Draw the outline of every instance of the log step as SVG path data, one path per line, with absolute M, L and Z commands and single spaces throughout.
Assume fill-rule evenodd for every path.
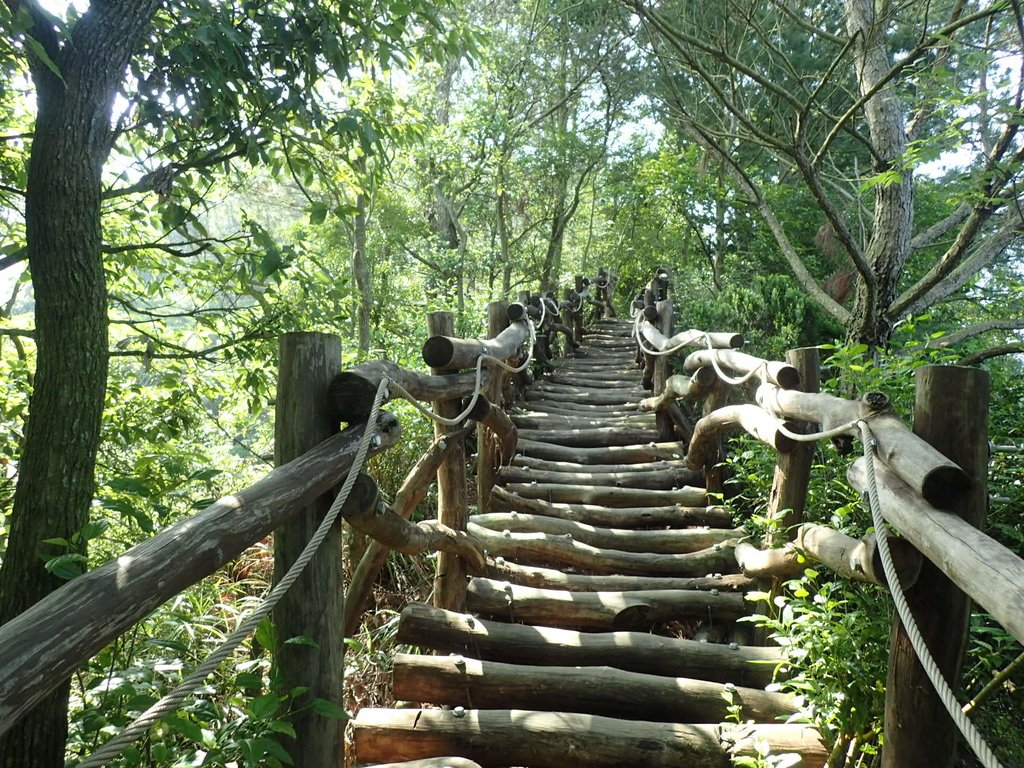
M 794 696 L 726 683 L 630 672 L 608 666 L 580 667 L 513 664 L 456 656 L 423 656 L 399 654 L 393 660 L 393 693 L 398 700 L 422 704 L 437 704 L 485 709 L 506 708 L 548 710 L 599 715 L 631 720 L 652 720 L 660 722 L 719 723 L 730 718 L 730 706 L 739 706 L 741 720 L 765 723 L 783 720 L 798 712 Z
M 511 462 L 511 466 L 554 472 L 566 472 L 570 473 L 585 472 L 590 474 L 628 471 L 633 472 L 672 472 L 687 469 L 685 460 L 661 460 L 652 462 L 636 463 L 625 466 L 618 464 L 590 464 L 583 466 L 576 462 L 553 461 L 529 457 L 518 453 Z
M 526 401 L 543 400 L 570 402 L 576 402 L 592 405 L 614 405 L 621 406 L 628 404 L 635 409 L 641 399 L 649 394 L 643 390 L 631 390 L 631 395 L 621 395 L 614 390 L 604 392 L 584 391 L 568 392 L 540 390 L 529 388 L 524 395 Z
M 469 581 L 466 606 L 468 610 L 496 619 L 555 627 L 594 630 L 645 630 L 660 622 L 691 616 L 713 616 L 717 622 L 732 621 L 750 612 L 741 594 L 708 591 L 650 590 L 623 592 L 603 592 L 587 593 L 540 589 L 475 577 Z
M 730 754 L 751 753 L 759 742 L 768 746 L 773 754 L 798 753 L 802 760 L 791 765 L 809 768 L 823 765 L 829 752 L 817 732 L 805 725 L 771 724 L 737 726 L 702 724 L 687 725 L 623 720 L 593 715 L 522 710 L 361 709 L 353 724 L 354 747 L 361 760 L 379 761 L 389 759 L 411 760 L 457 753 L 483 765 L 519 765 L 534 768 L 621 768 L 628 765 L 649 768 L 730 768 Z
M 679 460 L 685 456 L 685 445 L 680 442 L 653 442 L 642 445 L 612 446 L 593 448 L 575 448 L 540 442 L 519 435 L 518 452 L 524 455 L 537 458 L 562 461 L 575 461 L 580 464 L 623 463 L 621 464 L 642 463 L 663 459 Z
M 491 556 L 498 557 L 524 564 L 536 565 L 551 564 L 571 567 L 595 574 L 644 575 L 668 575 L 680 577 L 691 577 L 714 573 L 734 573 L 737 568 L 733 552 L 734 542 L 720 543 L 694 552 L 681 554 L 665 554 L 624 551 L 598 547 L 575 540 L 567 536 L 554 536 L 542 533 L 504 533 L 490 530 L 469 522 L 468 531 Z
M 673 490 L 654 490 L 581 485 L 529 482 L 531 483 L 509 483 L 504 486 L 507 490 L 525 498 L 535 498 L 557 503 L 584 503 L 611 506 L 675 505 L 695 507 L 707 505 L 707 490 L 701 487 L 686 486 Z
M 504 562 L 490 561 L 484 574 L 489 578 L 537 588 L 563 590 L 575 592 L 662 590 L 699 590 L 708 591 L 714 589 L 725 591 L 740 592 L 755 588 L 758 584 L 757 580 L 742 574 L 708 574 L 704 576 L 688 577 L 566 573 L 555 569 Z
M 565 537 L 571 540 L 598 547 L 629 552 L 669 554 L 682 554 L 695 552 L 745 535 L 745 529 L 696 528 L 669 530 L 641 530 L 600 527 L 539 515 L 524 514 L 513 511 L 508 513 L 493 513 L 473 515 L 469 523 L 497 532 L 542 534 Z
M 448 653 L 453 652 L 476 658 L 524 664 L 572 666 L 612 666 L 623 670 L 670 677 L 686 677 L 763 689 L 788 670 L 782 651 L 776 647 L 718 645 L 637 632 L 590 633 L 551 627 L 498 622 L 449 611 L 414 602 L 402 611 L 396 641 Z
M 617 507 L 580 503 L 554 503 L 539 499 L 523 497 L 501 486 L 494 486 L 491 498 L 491 508 L 495 511 L 515 511 L 559 518 L 597 526 L 617 528 L 682 527 L 693 525 L 705 525 L 718 528 L 730 527 L 732 523 L 731 513 L 723 507 L 713 506 L 692 507 L 677 505 L 668 505 L 637 507 Z
M 669 490 L 686 486 L 695 487 L 702 486 L 704 482 L 703 472 L 699 470 L 691 470 L 684 467 L 668 467 L 655 472 L 647 470 L 635 471 L 628 465 L 620 466 L 618 471 L 596 472 L 583 472 L 578 464 L 575 471 L 547 471 L 530 467 L 508 466 L 502 468 L 498 476 L 499 480 L 510 483 L 523 482 L 553 483 L 595 486 L 608 486 L 652 490 Z

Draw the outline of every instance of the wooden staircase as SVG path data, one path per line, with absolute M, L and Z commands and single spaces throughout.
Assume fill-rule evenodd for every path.
M 725 510 L 708 504 L 699 474 L 686 469 L 682 443 L 659 442 L 654 416 L 635 409 L 642 396 L 629 321 L 600 322 L 579 350 L 544 381 L 534 382 L 513 418 L 519 430 L 518 456 L 500 473 L 489 513 L 472 516 L 468 530 L 486 547 L 490 564 L 487 576 L 470 579 L 465 614 L 415 604 L 407 607 L 401 618 L 398 641 L 439 652 L 435 655 L 399 655 L 394 662 L 393 683 L 395 699 L 414 703 L 410 709 L 363 709 L 354 721 L 355 764 L 397 764 L 437 757 L 453 758 L 407 765 L 566 767 L 729 767 L 731 754 L 770 747 L 773 754 L 796 752 L 807 767 L 823 765 L 828 755 L 817 733 L 808 726 L 783 722 L 799 710 L 791 695 L 766 690 L 782 660 L 778 649 L 745 645 L 749 632 L 734 621 L 751 612 L 741 593 L 752 584 L 738 573 L 731 542 L 739 535 Z

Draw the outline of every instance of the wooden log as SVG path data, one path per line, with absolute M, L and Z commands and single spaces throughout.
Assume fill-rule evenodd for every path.
M 612 666 L 629 671 L 669 677 L 689 677 L 760 688 L 769 684 L 787 668 L 783 652 L 777 648 L 715 646 L 687 640 L 636 632 L 590 633 L 550 627 L 535 627 L 497 622 L 442 610 L 420 603 L 411 603 L 402 611 L 396 641 L 445 652 L 461 653 L 468 657 L 525 664 L 580 666 Z
M 912 544 L 956 585 L 987 611 L 1011 634 L 1020 642 L 1024 643 L 1024 613 L 1019 609 L 1024 603 L 1024 560 L 958 516 L 931 506 L 884 465 L 876 465 L 876 475 L 883 516 Z M 856 489 L 866 493 L 867 479 L 863 459 L 859 459 L 848 469 L 848 479 Z
M 466 422 L 456 431 L 435 439 L 432 445 L 415 464 L 396 493 L 392 503 L 393 512 L 408 520 L 418 505 L 426 496 L 438 469 L 455 447 L 461 443 L 472 427 L 471 422 Z M 377 578 L 391 550 L 379 542 L 371 541 L 354 571 L 345 598 L 345 615 L 344 624 L 346 637 L 352 637 L 358 628 L 361 616 Z
M 707 525 L 715 527 L 726 527 L 732 524 L 731 513 L 723 507 L 715 506 L 688 507 L 675 505 L 614 508 L 600 505 L 572 503 L 552 503 L 539 499 L 525 498 L 497 485 L 494 489 L 492 511 L 512 511 L 542 515 L 607 527 L 637 527 Z
M 530 402 L 535 400 L 559 402 L 576 402 L 586 405 L 610 405 L 617 406 L 630 405 L 634 408 L 639 401 L 642 390 L 631 391 L 630 395 L 621 395 L 618 390 L 607 390 L 600 392 L 589 390 L 582 390 L 575 392 L 561 392 L 538 388 L 534 386 L 527 390 L 524 395 L 525 401 Z
M 655 359 L 652 383 L 655 396 L 661 396 L 666 391 L 666 383 L 670 374 L 669 358 L 663 355 Z M 656 328 L 659 332 L 667 335 L 671 333 L 673 325 L 673 306 L 671 300 L 665 298 L 657 303 L 658 318 L 656 322 Z M 674 423 L 672 418 L 665 409 L 661 409 L 656 414 L 658 430 L 660 439 L 672 439 L 675 435 Z
M 298 458 L 274 470 L 250 487 L 222 498 L 199 513 L 181 521 L 100 566 L 72 580 L 0 628 L 0 734 L 4 731 L 97 652 L 165 601 L 237 557 L 244 549 L 262 539 L 339 482 L 350 468 L 365 426 L 353 425 Z M 371 456 L 397 443 L 401 432 L 396 417 L 383 411 L 376 424 L 380 442 L 370 446 Z
M 705 467 L 713 458 L 717 450 L 719 439 L 725 433 L 741 428 L 754 437 L 781 453 L 790 452 L 797 443 L 782 431 L 788 428 L 787 424 L 756 405 L 750 404 L 741 404 L 722 407 L 702 417 L 695 425 L 687 456 L 687 464 L 690 469 L 697 470 Z
M 877 452 L 882 461 L 929 503 L 940 508 L 947 508 L 967 493 L 971 485 L 971 480 L 963 469 L 909 430 L 891 410 L 886 396 L 881 393 L 867 393 L 861 401 L 851 401 L 825 394 L 816 394 L 782 390 L 772 386 L 761 386 L 757 392 L 757 401 L 762 407 L 780 417 L 820 424 L 824 431 L 864 418 L 869 419 L 872 432 L 877 442 Z
M 914 413 L 914 433 L 962 468 L 973 481 L 970 490 L 945 507 L 958 527 L 972 531 L 972 535 L 947 546 L 947 551 L 972 539 L 988 539 L 979 530 L 987 510 L 988 421 L 989 373 L 979 369 L 949 366 L 925 366 L 915 370 L 916 395 Z M 914 650 L 901 620 L 897 615 L 891 631 L 885 709 L 885 743 L 882 759 L 882 768 L 953 768 L 959 735 Z M 942 677 L 955 687 L 960 678 L 972 607 L 970 597 L 953 585 L 956 580 L 940 558 L 924 564 L 916 584 L 904 591 L 913 617 Z M 1016 619 L 1020 618 L 1023 592 L 1014 589 L 1011 574 L 1003 574 L 987 582 L 987 594 L 995 594 L 1000 601 L 1011 599 Z M 951 526 L 941 531 L 949 536 L 957 535 Z M 971 550 L 970 557 L 977 558 L 985 549 Z M 913 521 L 927 527 L 927 518 Z M 963 568 L 969 562 L 953 564 L 953 568 Z M 1017 558 L 1018 573 L 1024 562 Z
M 601 376 L 590 376 L 584 373 L 565 373 L 558 369 L 550 375 L 549 379 L 552 383 L 591 389 L 613 389 L 634 388 L 636 383 L 635 371 L 625 371 L 617 376 L 603 371 Z
M 453 753 L 466 755 L 484 765 L 527 765 L 531 768 L 618 768 L 641 765 L 645 768 L 730 768 L 730 754 L 752 750 L 755 741 L 768 747 L 773 754 L 793 752 L 802 756 L 792 768 L 816 768 L 826 761 L 829 753 L 817 732 L 805 725 L 767 724 L 729 727 L 707 724 L 686 725 L 620 720 L 592 715 L 512 710 L 362 709 L 354 721 L 355 752 L 359 760 L 410 759 Z
M 479 764 L 466 758 L 450 756 L 435 757 L 401 762 L 378 763 L 364 768 L 482 768 Z
M 338 520 L 296 582 L 274 608 L 273 619 L 276 635 L 282 641 L 274 647 L 274 674 L 288 690 L 302 688 L 306 691 L 294 699 L 299 706 L 292 721 L 296 735 L 281 738 L 291 756 L 300 764 L 316 765 L 336 763 L 342 757 L 339 747 L 344 728 L 338 719 L 321 715 L 310 705 L 318 698 L 343 707 L 344 638 L 336 631 L 344 616 L 342 558 L 342 525 Z M 330 413 L 326 392 L 341 363 L 341 340 L 327 333 L 284 333 L 279 340 L 279 367 L 275 413 L 274 464 L 280 468 L 338 432 L 338 422 Z M 334 494 L 329 490 L 275 531 L 273 580 L 276 585 L 292 567 L 332 506 Z M 300 644 L 284 642 L 292 637 L 309 637 L 312 643 Z
M 773 545 L 792 537 L 787 532 L 795 529 L 796 525 L 802 521 L 808 490 L 810 474 L 815 449 L 814 442 L 795 442 L 790 451 L 777 453 L 773 482 L 768 501 L 768 518 L 776 523 L 779 533 L 777 541 L 768 542 Z M 816 346 L 787 351 L 787 361 L 797 369 L 800 375 L 801 391 L 812 393 L 818 392 L 820 384 L 820 356 Z M 805 423 L 792 423 L 789 428 L 795 432 L 808 433 L 815 426 Z
M 350 423 L 366 420 L 381 379 L 386 378 L 395 382 L 417 399 L 423 401 L 434 401 L 460 398 L 470 395 L 474 390 L 476 381 L 474 372 L 448 376 L 437 376 L 414 371 L 408 371 L 387 360 L 373 360 L 339 373 L 332 380 L 326 395 L 331 415 L 337 420 Z M 484 371 L 484 382 L 488 381 L 489 373 Z
M 494 338 L 483 340 L 458 338 L 442 333 L 432 333 L 423 345 L 422 354 L 423 360 L 429 367 L 451 371 L 475 367 L 480 356 L 485 355 L 505 360 L 517 354 L 520 347 L 530 336 L 529 324 L 524 321 L 518 321 L 513 323 Z
M 603 388 L 594 388 L 587 386 L 576 386 L 543 381 L 539 381 L 532 386 L 532 391 L 549 395 L 566 395 L 586 400 L 595 399 L 601 399 L 608 400 L 612 398 L 618 398 L 613 402 L 624 402 L 642 392 L 633 382 L 619 387 Z
M 443 657 L 396 654 L 393 668 L 393 691 L 396 698 L 405 701 L 489 709 L 507 707 L 592 714 L 631 720 L 650 720 L 662 722 L 719 723 L 730 717 L 730 704 L 722 694 L 729 694 L 744 721 L 771 722 L 789 717 L 799 710 L 792 695 L 732 685 L 726 690 L 721 683 L 682 677 L 671 678 L 622 670 L 609 666 L 588 667 L 514 664 L 456 656 Z
M 478 422 L 492 435 L 495 441 L 493 455 L 490 460 L 495 467 L 509 463 L 515 454 L 518 437 L 518 429 L 509 416 L 502 408 L 490 402 L 485 395 L 481 393 L 468 417 Z
M 497 467 L 506 463 L 515 453 L 516 432 L 514 428 L 510 431 L 506 428 L 503 435 L 499 423 L 495 421 L 490 425 L 482 423 L 477 427 L 477 489 L 478 509 L 487 512 Z M 508 325 L 507 312 L 508 302 L 498 301 L 487 304 L 487 338 L 496 338 Z M 483 393 L 489 402 L 500 407 L 502 400 L 506 371 L 495 363 L 489 362 L 485 365 L 492 371 L 488 383 Z M 488 413 L 488 418 L 495 420 L 498 416 Z
M 622 551 L 673 554 L 691 553 L 744 536 L 745 532 L 743 528 L 728 529 L 694 528 L 674 530 L 642 530 L 599 527 L 546 516 L 511 512 L 474 515 L 471 519 L 473 524 L 498 532 L 527 533 L 542 533 L 558 536 L 570 536 L 572 540 L 598 547 Z
M 465 442 L 451 437 L 455 442 L 446 461 L 439 466 L 437 473 L 438 522 L 455 531 L 465 531 L 468 512 Z M 434 584 L 434 602 L 439 607 L 456 610 L 461 609 L 465 598 L 466 563 L 451 552 L 442 552 L 437 557 Z M 451 312 L 429 312 L 427 318 L 428 333 L 434 338 L 449 335 L 453 332 L 454 322 Z M 439 400 L 434 403 L 434 410 L 438 415 L 452 419 L 461 412 L 461 402 L 457 400 Z M 434 422 L 435 439 L 454 432 L 458 427 L 450 427 Z M 498 349 L 496 344 L 491 347 L 498 357 L 509 357 L 515 350 Z M 450 374 L 454 370 L 449 368 L 433 368 L 432 373 L 436 375 Z
M 776 361 L 768 361 L 734 350 L 723 349 L 723 350 L 703 350 L 692 353 L 684 360 L 684 372 L 693 373 L 699 368 L 713 366 L 713 361 L 717 361 L 719 368 L 726 372 L 741 376 L 754 372 L 761 382 L 773 384 L 785 390 L 798 388 L 800 384 L 799 372 L 792 365 Z
M 633 414 L 622 416 L 595 417 L 587 414 L 578 414 L 574 416 L 534 412 L 530 414 L 511 414 L 510 419 L 518 428 L 534 430 L 557 430 L 562 431 L 579 429 L 614 428 L 653 431 L 656 421 L 648 414 Z
M 707 454 L 705 458 L 705 486 L 710 494 L 715 494 L 720 498 L 724 496 L 725 486 L 725 471 L 722 453 L 721 441 L 716 439 L 706 450 Z M 730 388 L 716 376 L 715 382 L 710 388 L 705 396 L 702 408 L 702 412 L 705 417 L 728 404 Z M 688 465 L 690 459 L 688 446 Z
M 621 404 L 590 405 L 563 400 L 549 400 L 541 398 L 533 399 L 521 406 L 522 410 L 528 412 L 538 412 L 569 416 L 576 416 L 587 415 L 602 418 L 610 416 L 627 416 L 636 414 L 635 406 L 631 407 Z
M 750 612 L 741 594 L 718 592 L 662 590 L 587 593 L 537 589 L 475 577 L 470 581 L 467 596 L 467 610 L 505 620 L 545 626 L 599 630 L 616 629 L 648 629 L 657 623 L 682 617 L 714 615 L 716 620 L 730 621 Z
M 677 399 L 694 400 L 702 399 L 710 390 L 717 378 L 713 368 L 700 368 L 690 376 L 677 375 L 671 376 L 666 380 L 664 391 L 659 395 L 641 400 L 638 405 L 639 410 L 647 412 L 659 410 L 666 407 Z
M 566 535 L 556 536 L 540 533 L 509 533 L 493 531 L 470 523 L 470 532 L 490 555 L 530 565 L 551 564 L 569 566 L 597 574 L 696 576 L 709 573 L 730 572 L 735 569 L 732 542 L 716 543 L 707 548 L 688 553 L 678 554 L 643 553 L 603 548 L 577 541 Z
M 685 454 L 685 446 L 680 442 L 651 442 L 641 445 L 606 445 L 602 447 L 574 447 L 529 439 L 519 433 L 519 453 L 525 456 L 556 461 L 574 461 L 580 464 L 635 464 L 656 461 L 660 459 L 682 459 Z
M 679 347 L 694 347 L 702 349 L 707 349 L 709 339 L 713 349 L 738 349 L 744 345 L 744 337 L 740 334 L 714 332 L 708 333 L 694 329 L 682 331 L 672 336 L 668 336 L 667 332 L 652 321 L 648 321 L 640 324 L 639 328 L 647 346 L 661 352 Z M 657 319 L 661 319 L 664 311 L 657 306 Z
M 754 588 L 757 582 L 744 574 L 708 574 L 704 576 L 686 577 L 622 575 L 616 574 L 589 574 L 567 573 L 555 569 L 511 563 L 499 557 L 488 562 L 485 574 L 488 578 L 536 588 L 565 590 L 575 592 L 658 590 L 704 590 L 718 589 L 722 591 L 741 592 Z
M 354 528 L 368 535 L 388 548 L 410 555 L 420 554 L 424 552 L 444 552 L 458 555 L 468 565 L 470 572 L 480 573 L 485 567 L 484 555 L 476 542 L 463 531 L 454 530 L 437 521 L 427 520 L 414 524 L 384 505 L 379 504 L 379 495 L 375 481 L 367 475 L 360 475 L 350 497 L 353 503 L 346 503 L 342 513 L 347 522 Z
M 583 503 L 616 507 L 636 507 L 648 504 L 655 505 L 703 506 L 707 504 L 707 491 L 703 488 L 685 486 L 675 490 L 652 490 L 598 486 L 530 483 L 511 483 L 504 486 L 510 491 L 526 498 L 536 498 L 557 503 Z
M 825 526 L 813 524 L 802 524 L 797 528 L 795 540 L 783 547 L 761 550 L 745 542 L 736 545 L 735 554 L 737 562 L 744 574 L 757 578 L 776 577 L 783 578 L 798 575 L 808 567 L 808 559 L 814 560 L 845 578 L 880 585 L 886 584 L 876 540 L 873 532 L 858 540 Z M 892 555 L 903 584 L 909 588 L 916 580 L 921 568 L 921 555 L 908 541 L 890 537 Z
M 687 486 L 699 486 L 702 482 L 702 473 L 698 470 L 667 468 L 661 471 L 628 471 L 630 465 L 622 465 L 619 472 L 556 472 L 532 469 L 527 467 L 506 467 L 502 469 L 500 477 L 503 482 L 521 483 L 534 481 L 545 484 L 556 483 L 597 486 L 608 486 L 654 490 L 667 490 Z
M 520 436 L 526 440 L 570 447 L 595 448 L 606 446 L 629 446 L 658 440 L 658 432 L 654 429 L 645 429 L 634 427 L 594 427 L 588 428 L 544 429 L 519 429 Z
M 671 472 L 691 472 L 686 468 L 684 460 L 663 460 L 625 465 L 619 464 L 589 464 L 582 466 L 575 462 L 554 461 L 529 457 L 518 453 L 509 466 L 523 469 L 528 468 L 537 470 L 567 474 L 577 473 L 583 470 L 590 475 L 627 471 L 631 473 Z

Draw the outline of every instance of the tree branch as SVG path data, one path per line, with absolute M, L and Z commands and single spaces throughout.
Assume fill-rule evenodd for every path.
M 954 346 L 966 340 L 994 330 L 1018 330 L 1024 328 L 1024 318 L 1015 318 L 1013 319 L 993 319 L 980 322 L 938 339 L 933 346 L 940 348 L 946 348 Z
M 992 358 L 1014 354 L 1020 354 L 1024 353 L 1024 345 L 1017 344 L 999 346 L 968 354 L 958 360 L 956 364 L 960 366 L 973 366 Z

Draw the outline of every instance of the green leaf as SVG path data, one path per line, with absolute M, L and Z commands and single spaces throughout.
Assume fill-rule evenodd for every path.
M 305 635 L 290 637 L 285 642 L 286 645 L 301 645 L 316 648 L 320 647 L 318 642 L 312 637 Z
M 59 578 L 69 580 L 84 573 L 88 559 L 83 555 L 75 553 L 67 553 L 46 561 L 45 566 L 46 570 L 52 573 Z
M 317 698 L 312 701 L 312 707 L 315 712 L 321 716 L 345 720 L 350 719 L 344 708 L 335 703 L 325 699 Z
M 253 698 L 250 702 L 247 710 L 251 717 L 255 719 L 264 720 L 269 718 L 278 710 L 281 700 L 277 695 L 271 694 L 266 694 Z
M 263 683 L 263 678 L 259 675 L 247 672 L 237 674 L 234 680 L 234 685 L 239 688 L 244 689 L 257 689 L 262 687 Z
M 254 634 L 254 638 L 260 646 L 268 650 L 274 650 L 276 644 L 273 624 L 267 616 L 260 624 Z
M 328 211 L 328 207 L 326 203 L 318 201 L 313 203 L 310 208 L 310 217 L 309 221 L 310 225 L 320 225 L 325 221 Z
M 203 739 L 203 735 L 201 727 L 197 723 L 181 717 L 177 715 L 169 715 L 164 719 L 168 726 L 186 738 L 195 743 L 201 743 Z
M 29 48 L 35 55 L 62 83 L 66 84 L 61 71 L 57 65 L 47 53 L 42 44 L 32 36 L 26 35 L 25 41 Z
M 277 733 L 282 733 L 293 738 L 298 738 L 295 730 L 291 723 L 283 720 L 270 720 L 267 725 L 270 730 Z
M 187 481 L 208 481 L 215 477 L 224 471 L 212 467 L 208 467 L 194 472 L 188 477 Z

